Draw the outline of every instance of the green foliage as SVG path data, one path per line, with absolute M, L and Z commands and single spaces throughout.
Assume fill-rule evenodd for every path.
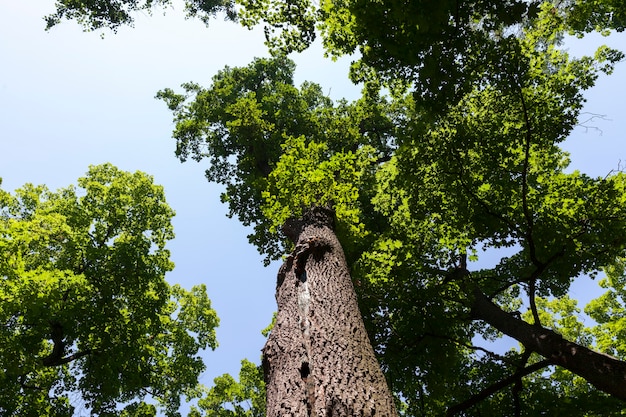
M 356 0 L 348 1 L 329 1 L 325 5 L 321 27 L 327 49 L 333 54 L 351 54 L 357 46 L 361 56 L 358 66 L 353 67 L 353 79 L 362 79 L 362 66 L 375 68 L 378 75 L 386 79 L 402 78 L 411 81 L 424 99 L 431 105 L 441 106 L 447 102 L 453 102 L 478 83 L 493 76 L 492 68 L 509 65 L 509 58 L 517 47 L 513 33 L 527 17 L 536 15 L 538 2 L 515 1 L 477 1 L 465 2 L 461 7 L 456 1 L 412 1 L 408 3 L 399 1 L 373 2 Z
M 132 26 L 134 22 L 133 14 L 140 12 L 151 13 L 157 6 L 166 7 L 171 5 L 172 0 L 56 0 L 55 12 L 45 17 L 47 31 L 65 19 L 70 20 L 75 20 L 87 31 L 93 31 L 105 28 L 115 31 L 121 26 Z M 231 20 L 236 20 L 237 16 L 233 0 L 185 0 L 185 9 L 189 17 L 199 17 L 206 25 L 217 13 L 225 13 L 227 18 Z
M 78 188 L 72 186 L 52 192 L 41 186 L 26 185 L 13 195 L 3 192 L 0 210 L 0 317 L 1 327 L 0 366 L 4 371 L 0 388 L 0 409 L 3 415 L 72 415 L 75 397 L 95 415 L 113 415 L 118 403 L 131 403 L 121 415 L 154 415 L 154 406 L 131 402 L 149 395 L 159 401 L 168 415 L 175 415 L 182 394 L 191 394 L 204 367 L 198 355 L 199 350 L 216 346 L 215 331 L 218 321 L 203 286 L 194 287 L 191 291 L 167 283 L 163 277 L 173 268 L 165 243 L 174 237 L 171 222 L 174 212 L 166 203 L 162 187 L 153 184 L 151 177 L 140 172 L 128 173 L 106 164 L 90 167 L 86 176 L 78 179 Z
M 222 201 L 228 202 L 231 216 L 236 215 L 244 225 L 255 225 L 255 234 L 249 237 L 258 244 L 264 252 L 278 253 L 277 243 L 266 236 L 268 227 L 261 213 L 261 190 L 265 189 L 266 178 L 280 155 L 283 132 L 291 130 L 295 133 L 303 133 L 312 122 L 309 118 L 309 108 L 328 105 L 316 85 L 304 85 L 302 93 L 293 86 L 293 62 L 280 58 L 275 60 L 259 59 L 246 68 L 226 68 L 214 77 L 212 88 L 205 89 L 194 83 L 184 84 L 185 94 L 177 94 L 168 88 L 159 92 L 157 97 L 164 100 L 175 115 L 176 128 L 174 134 L 177 141 L 176 155 L 183 161 L 190 157 L 198 161 L 206 157 L 210 164 L 206 172 L 207 180 L 226 185 L 226 191 L 222 195 Z
M 447 248 L 505 248 L 517 244 L 522 248 L 519 257 L 510 257 L 512 272 L 504 261 L 497 275 L 525 276 L 541 262 L 554 262 L 554 268 L 541 271 L 551 276 L 545 281 L 555 286 L 581 273 L 597 269 L 609 259 L 600 255 L 603 242 L 615 241 L 623 226 L 620 202 L 622 176 L 595 180 L 577 172 L 566 174 L 567 156 L 558 146 L 574 127 L 583 102 L 581 90 L 591 87 L 603 63 L 604 57 L 573 59 L 555 48 L 560 28 L 553 26 L 551 35 L 540 21 L 523 40 L 521 54 L 528 57 L 528 72 L 503 74 L 511 83 L 504 89 L 499 85 L 479 87 L 467 94 L 445 114 L 425 123 L 419 107 L 407 101 L 407 112 L 414 115 L 406 123 L 405 137 L 399 139 L 398 170 L 403 174 L 394 181 L 406 196 L 413 219 L 426 223 L 417 229 L 422 234 L 431 233 Z M 397 211 L 397 206 L 385 207 L 381 204 L 397 204 L 384 196 L 377 199 L 379 209 L 387 213 Z M 583 224 L 602 217 L 602 213 L 610 213 L 608 223 Z M 387 188 L 384 195 L 399 194 Z
M 153 405 L 144 403 L 143 401 L 138 403 L 133 403 L 125 407 L 121 412 L 120 417 L 156 417 L 156 409 Z
M 262 213 L 273 222 L 271 232 L 277 232 L 288 219 L 302 215 L 309 208 L 316 205 L 334 207 L 337 220 L 349 235 L 344 238 L 355 240 L 363 236 L 364 226 L 361 222 L 361 213 L 359 207 L 359 190 L 363 185 L 361 178 L 370 168 L 374 160 L 374 150 L 370 146 L 359 148 L 354 154 L 350 151 L 330 154 L 328 147 L 325 143 L 306 142 L 305 137 L 288 138 L 283 145 L 283 154 L 268 178 L 268 189 L 261 194 L 266 200 Z
M 541 324 L 546 327 L 552 329 L 560 334 L 566 339 L 584 346 L 590 346 L 593 339 L 589 333 L 589 329 L 584 326 L 584 323 L 579 320 L 581 311 L 577 306 L 577 301 L 566 295 L 565 296 L 550 299 L 541 297 L 536 297 L 536 303 Z M 533 322 L 531 311 L 529 310 L 521 316 L 529 322 Z
M 249 361 L 244 359 L 241 363 L 238 382 L 227 373 L 214 379 L 214 385 L 208 390 L 198 402 L 198 408 L 194 407 L 188 417 L 264 417 L 266 408 L 265 387 L 262 368 Z
M 624 343 L 624 336 L 626 332 L 626 293 L 625 289 L 626 279 L 625 266 L 626 264 L 624 258 L 618 258 L 614 264 L 605 267 L 606 277 L 600 282 L 600 286 L 607 290 L 603 295 L 589 303 L 585 310 L 598 324 L 593 330 L 599 348 L 608 353 L 622 357 L 626 356 L 626 346 Z
M 251 28 L 261 23 L 265 25 L 264 30 L 267 44 L 274 53 L 280 53 L 296 51 L 300 52 L 305 50 L 316 38 L 315 28 L 318 16 L 315 12 L 314 2 L 307 0 L 291 0 L 287 2 L 279 2 L 268 0 L 241 0 L 237 3 L 242 6 L 240 14 L 240 22 L 245 26 Z
M 571 10 L 567 17 L 568 26 L 572 32 L 577 33 L 580 37 L 584 33 L 596 31 L 606 35 L 610 30 L 623 31 L 626 23 L 626 10 L 624 10 L 624 4 L 619 0 L 588 1 L 580 0 L 569 1 Z
M 301 1 L 296 3 L 279 0 L 267 0 L 260 2 L 242 1 L 245 26 L 265 24 L 266 37 L 271 48 L 276 51 L 299 51 L 311 44 L 315 37 L 312 29 L 316 22 L 327 54 L 332 56 L 351 55 L 358 51 L 360 57 L 352 67 L 352 81 L 368 80 L 374 70 L 376 77 L 392 83 L 399 79 L 410 82 L 420 98 L 422 107 L 441 110 L 454 103 L 478 85 L 510 81 L 501 78 L 502 72 L 523 71 L 526 65 L 521 59 L 520 49 L 528 26 L 547 20 L 557 21 L 562 27 L 559 36 L 566 32 L 575 33 L 580 36 L 593 31 L 608 34 L 611 29 L 623 31 L 625 21 L 623 4 L 618 0 L 589 1 L 583 0 L 561 2 L 512 0 L 502 1 L 472 1 L 461 4 L 455 1 L 396 1 L 374 2 L 366 0 L 326 0 L 319 3 Z
M 177 142 L 176 155 L 183 161 L 190 157 L 196 160 L 208 159 L 210 165 L 205 174 L 209 180 L 225 185 L 222 201 L 229 203 L 230 216 L 237 215 L 243 225 L 254 225 L 254 233 L 248 237 L 271 260 L 283 254 L 283 239 L 278 230 L 286 218 L 298 216 L 306 206 L 314 203 L 334 206 L 346 231 L 354 233 L 359 229 L 357 191 L 369 161 L 389 154 L 392 126 L 384 108 L 385 102 L 378 94 L 374 84 L 367 84 L 363 99 L 353 104 L 342 101 L 336 104 L 323 95 L 320 85 L 305 82 L 299 89 L 293 85 L 294 63 L 283 57 L 258 59 L 245 68 L 225 68 L 216 75 L 210 88 L 206 89 L 194 83 L 183 84 L 185 94 L 178 94 L 170 89 L 161 90 L 156 96 L 164 100 L 173 112 L 176 125 L 173 135 Z
M 573 315 L 578 311 L 573 301 L 565 296 L 572 281 L 582 274 L 595 274 L 624 254 L 626 225 L 624 177 L 621 173 L 595 179 L 576 171 L 568 172 L 568 156 L 560 147 L 576 124 L 584 101 L 583 92 L 593 86 L 600 73 L 610 74 L 623 53 L 601 46 L 593 56 L 572 59 L 561 47 L 564 34 L 571 29 L 566 8 L 545 2 L 475 2 L 461 7 L 456 16 L 453 3 L 438 5 L 414 1 L 415 13 L 391 13 L 398 5 L 324 2 L 321 22 L 329 50 L 347 54 L 355 46 L 361 47 L 365 86 L 362 99 L 354 103 L 333 103 L 321 95 L 320 88 L 306 83 L 299 89 L 291 84 L 293 65 L 284 59 L 258 60 L 246 68 L 220 71 L 209 90 L 194 84 L 185 84 L 186 96 L 165 89 L 160 95 L 174 111 L 179 158 L 209 159 L 208 179 L 227 185 L 223 199 L 245 224 L 255 224 L 257 233 L 250 239 L 263 251 L 275 256 L 281 247 L 280 225 L 315 204 L 334 206 L 338 220 L 338 233 L 347 251 L 362 310 L 375 349 L 406 415 L 437 415 L 540 361 L 539 357 L 514 349 L 499 355 L 481 346 L 481 341 L 498 342 L 503 335 L 472 317 L 472 289 L 477 286 L 512 315 L 530 300 L 535 310 L 521 315 L 533 323 L 536 314 L 542 324 L 585 346 L 615 347 L 614 338 L 603 337 L 619 330 L 606 326 L 602 331 L 585 328 Z M 468 415 L 478 415 L 498 407 L 503 415 L 536 415 L 558 398 L 564 410 L 596 413 L 621 407 L 562 369 L 543 369 L 504 386 L 472 408 Z M 485 250 L 503 254 L 494 266 L 469 273 L 465 259 L 476 261 Z M 599 301 L 610 310 L 594 309 L 595 316 L 619 317 L 622 305 L 614 302 Z M 378 94 L 384 82 L 389 88 L 389 98 Z M 274 3 L 262 3 L 261 11 Z M 389 31 L 389 26 L 407 29 Z

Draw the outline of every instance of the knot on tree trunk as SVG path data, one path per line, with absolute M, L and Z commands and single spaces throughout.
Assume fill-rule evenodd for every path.
M 282 229 L 286 236 L 294 243 L 298 242 L 299 237 L 305 227 L 328 227 L 332 230 L 335 230 L 335 213 L 333 209 L 329 207 L 319 206 L 314 206 L 305 211 L 301 217 L 287 220 L 283 226 Z

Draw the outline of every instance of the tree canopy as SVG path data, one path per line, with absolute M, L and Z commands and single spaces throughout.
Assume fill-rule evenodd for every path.
M 241 1 L 237 16 L 244 25 L 265 24 L 267 40 L 276 56 L 257 60 L 245 68 L 224 68 L 207 89 L 195 83 L 184 84 L 182 94 L 166 88 L 157 95 L 173 110 L 178 157 L 209 161 L 207 178 L 227 186 L 222 198 L 245 225 L 255 226 L 250 240 L 272 260 L 291 248 L 280 226 L 315 203 L 334 207 L 337 216 L 338 235 L 346 251 L 369 334 L 403 415 L 493 415 L 494 411 L 502 415 L 617 415 L 625 410 L 623 328 L 626 243 L 626 175 L 610 166 L 605 177 L 594 178 L 570 168 L 563 142 L 579 122 L 585 91 L 624 58 L 622 52 L 601 46 L 590 56 L 572 57 L 564 50 L 564 37 L 624 30 L 624 2 L 610 0 L 427 2 L 305 1 L 268 1 Z M 328 55 L 359 53 L 351 78 L 365 83 L 361 100 L 332 103 L 315 84 L 293 85 L 293 64 L 283 53 L 305 49 L 314 39 L 318 27 Z M 589 326 L 577 319 L 580 309 L 568 293 L 573 282 L 583 276 L 601 274 L 606 293 L 584 308 L 596 322 Z M 497 343 L 506 335 L 518 340 L 519 346 L 498 350 Z M 491 252 L 498 259 L 492 266 L 475 263 Z
M 199 161 L 206 158 L 211 162 L 206 172 L 207 179 L 226 185 L 221 201 L 228 203 L 231 217 L 236 215 L 244 225 L 254 225 L 254 233 L 249 237 L 270 260 L 279 258 L 287 248 L 279 229 L 288 218 L 302 214 L 302 210 L 314 203 L 334 205 L 343 228 L 355 231 L 360 228 L 357 202 L 358 190 L 372 159 L 390 157 L 388 132 L 393 126 L 381 109 L 385 102 L 374 87 L 367 89 L 363 98 L 355 103 L 343 101 L 336 103 L 324 96 L 319 85 L 307 82 L 298 88 L 293 83 L 294 62 L 282 56 L 271 59 L 258 59 L 245 68 L 226 68 L 215 76 L 211 87 L 204 88 L 195 83 L 183 84 L 184 93 L 177 93 L 170 89 L 161 90 L 156 96 L 164 100 L 175 116 L 176 127 L 173 134 L 177 141 L 176 155 L 183 161 L 190 157 Z
M 148 399 L 156 399 L 167 415 L 176 415 L 182 395 L 194 396 L 198 375 L 205 369 L 198 351 L 217 346 L 214 329 L 219 323 L 202 284 L 189 290 L 165 282 L 165 274 L 173 268 L 165 243 L 174 237 L 171 222 L 174 212 L 166 203 L 162 187 L 154 184 L 151 177 L 141 172 L 128 173 L 106 164 L 91 167 L 86 175 L 78 180 L 78 185 L 54 191 L 28 184 L 11 194 L 0 190 L 0 309 L 1 333 L 0 360 L 4 371 L 0 377 L 0 412 L 6 416 L 31 415 L 70 416 L 77 404 L 89 409 L 92 415 L 116 415 L 122 407 L 125 415 L 154 414 L 154 406 L 143 402 Z
M 214 385 L 209 389 L 205 390 L 204 394 L 198 402 L 198 407 L 193 407 L 188 417 L 265 417 L 266 394 L 262 368 L 245 359 L 241 363 L 238 382 L 229 374 L 224 374 L 214 379 Z
M 87 32 L 106 28 L 116 31 L 119 27 L 126 25 L 132 26 L 134 22 L 134 15 L 140 12 L 151 13 L 156 7 L 168 7 L 172 5 L 172 0 L 56 0 L 55 11 L 44 18 L 46 22 L 46 29 L 50 29 L 65 20 L 76 20 Z M 232 20 L 236 19 L 235 2 L 226 0 L 185 0 L 185 10 L 189 17 L 197 17 L 207 23 L 219 13 L 225 13 L 226 17 Z

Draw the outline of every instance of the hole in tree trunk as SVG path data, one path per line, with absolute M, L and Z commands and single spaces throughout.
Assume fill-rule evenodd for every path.
M 302 379 L 306 379 L 310 373 L 309 363 L 307 362 L 303 362 L 301 368 L 300 367 L 300 372 Z

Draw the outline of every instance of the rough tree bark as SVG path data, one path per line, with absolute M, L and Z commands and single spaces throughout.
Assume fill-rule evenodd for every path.
M 473 317 L 484 321 L 503 333 L 515 339 L 525 346 L 529 351 L 533 351 L 550 360 L 552 364 L 561 366 L 586 380 L 600 390 L 622 400 L 626 400 L 626 362 L 620 360 L 608 355 L 594 351 L 565 339 L 560 335 L 548 329 L 530 324 L 513 316 L 500 308 L 476 287 L 474 291 L 474 298 L 472 308 Z
M 364 326 L 343 251 L 334 231 L 334 213 L 326 208 L 316 207 L 309 210 L 301 219 L 285 224 L 285 233 L 296 245 L 293 254 L 289 256 L 279 270 L 276 295 L 278 310 L 276 322 L 263 350 L 263 356 L 267 393 L 267 417 L 300 416 L 304 417 L 315 416 L 335 417 L 346 416 L 397 416 L 393 399 L 376 358 Z

